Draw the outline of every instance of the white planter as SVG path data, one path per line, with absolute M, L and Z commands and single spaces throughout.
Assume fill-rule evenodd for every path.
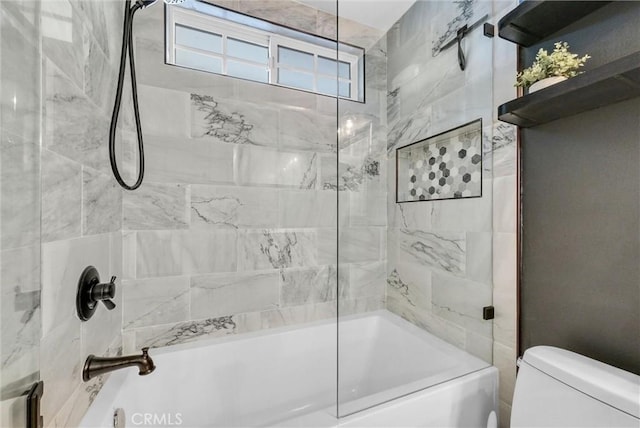
M 568 79 L 563 76 L 553 76 L 541 80 L 534 83 L 529 87 L 528 93 L 532 93 L 545 88 L 566 80 Z

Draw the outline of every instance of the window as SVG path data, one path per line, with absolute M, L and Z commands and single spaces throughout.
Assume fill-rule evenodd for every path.
M 193 0 L 177 6 L 166 6 L 166 41 L 167 63 L 179 66 L 280 86 L 288 87 L 362 102 L 364 98 L 363 64 L 364 50 L 359 48 L 291 29 L 205 3 Z

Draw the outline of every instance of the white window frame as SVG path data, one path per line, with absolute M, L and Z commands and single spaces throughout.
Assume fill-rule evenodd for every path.
M 318 91 L 317 83 L 319 77 L 336 79 L 336 94 L 339 90 L 338 82 L 350 83 L 350 96 L 338 96 L 339 98 L 362 102 L 364 99 L 361 79 L 363 75 L 361 62 L 364 54 L 359 56 L 350 52 L 332 48 L 313 43 L 313 39 L 318 37 L 286 28 L 287 34 L 299 33 L 311 41 L 302 40 L 229 20 L 180 6 L 166 6 L 166 41 L 165 46 L 166 62 L 173 65 L 182 66 L 176 63 L 176 49 L 188 51 L 209 57 L 222 59 L 221 74 L 212 71 L 200 70 L 207 72 L 235 77 L 227 73 L 228 59 L 253 66 L 264 66 L 267 72 L 267 81 L 248 80 L 305 91 L 310 91 L 321 95 L 336 96 Z M 177 44 L 175 38 L 176 25 L 190 28 L 222 36 L 222 54 Z M 229 37 L 268 48 L 268 60 L 267 65 L 227 55 L 227 41 Z M 278 47 L 288 48 L 314 55 L 314 70 L 298 69 L 280 64 L 278 60 Z M 308 89 L 285 85 L 278 82 L 278 69 L 304 72 L 313 76 L 313 89 Z M 318 73 L 318 57 L 324 57 L 331 60 L 350 64 L 350 79 L 340 78 L 336 67 L 336 75 Z M 249 20 L 264 22 L 266 28 L 279 26 L 254 18 Z M 205 7 L 219 9 L 227 13 L 237 14 L 208 4 Z M 353 50 L 364 52 L 361 48 L 349 47 Z

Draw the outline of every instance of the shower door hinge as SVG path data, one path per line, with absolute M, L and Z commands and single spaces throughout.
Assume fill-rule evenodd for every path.
M 495 35 L 495 26 L 489 23 L 484 23 L 483 28 L 483 35 L 489 38 L 493 38 Z
M 487 306 L 483 307 L 483 320 L 490 320 L 494 319 L 495 315 L 495 310 L 493 306 Z
M 43 418 L 40 411 L 41 405 L 41 400 L 44 393 L 44 381 L 40 381 L 33 384 L 26 396 L 26 428 L 43 428 Z

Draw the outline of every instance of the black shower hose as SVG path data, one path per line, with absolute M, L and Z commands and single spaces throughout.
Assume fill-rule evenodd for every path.
M 131 0 L 125 0 L 123 37 L 119 71 L 115 102 L 111 120 L 109 136 L 109 152 L 111 168 L 115 178 L 121 187 L 127 190 L 136 190 L 142 183 L 144 175 L 144 150 L 138 103 L 132 31 L 133 19 L 134 13 L 142 7 L 137 1 L 131 8 Z M 127 50 L 129 53 L 129 59 L 133 106 L 137 136 L 139 156 L 138 177 L 134 185 L 128 185 L 121 176 L 118 169 L 115 150 L 116 130 L 120 110 L 126 65 Z

